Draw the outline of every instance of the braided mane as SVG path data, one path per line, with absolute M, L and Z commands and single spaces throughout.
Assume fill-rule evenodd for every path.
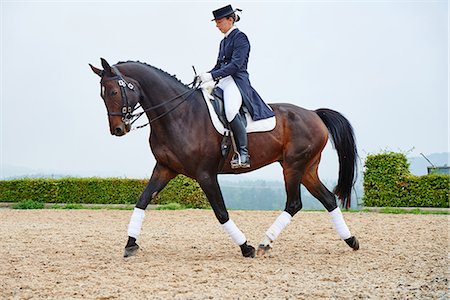
M 185 84 L 176 77 L 176 75 L 172 75 L 165 71 L 159 68 L 153 66 L 144 62 L 136 61 L 128 61 L 124 62 L 118 62 L 117 65 L 129 63 L 135 63 L 140 64 L 153 69 L 164 75 L 169 78 L 179 83 L 179 84 L 183 84 L 185 87 L 189 88 L 189 86 Z

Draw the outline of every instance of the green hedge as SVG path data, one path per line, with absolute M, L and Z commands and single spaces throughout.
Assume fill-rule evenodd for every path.
M 364 197 L 363 199 L 365 206 L 386 207 L 449 207 L 450 175 L 436 174 L 421 176 L 414 176 L 409 171 L 409 164 L 405 155 L 401 153 L 386 152 L 379 154 L 368 156 L 365 163 L 364 184 Z
M 156 198 L 154 202 L 158 204 L 178 203 L 190 208 L 210 208 L 210 205 L 205 195 L 199 185 L 196 181 L 184 176 L 179 175 L 170 182 L 161 192 Z
M 29 200 L 47 203 L 74 203 L 97 204 L 134 204 L 146 186 L 148 180 L 132 179 L 104 178 L 64 178 L 60 179 L 26 179 L 8 180 L 0 181 L 0 202 L 20 202 L 25 200 Z M 171 181 L 155 200 L 156 203 L 179 203 L 186 207 L 199 208 L 209 207 L 207 199 L 198 185 L 195 181 L 184 176 L 180 175 Z

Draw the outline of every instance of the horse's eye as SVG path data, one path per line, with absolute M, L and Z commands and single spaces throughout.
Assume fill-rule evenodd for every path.
M 113 96 L 117 95 L 117 91 L 116 90 L 112 90 L 114 91 L 111 91 L 111 96 Z

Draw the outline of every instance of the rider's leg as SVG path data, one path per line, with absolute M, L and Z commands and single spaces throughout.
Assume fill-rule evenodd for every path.
M 248 142 L 246 130 L 243 121 L 239 115 L 239 111 L 242 105 L 242 97 L 238 88 L 234 80 L 231 76 L 227 76 L 219 81 L 218 86 L 224 91 L 224 98 L 225 114 L 236 142 L 239 154 L 239 158 L 231 161 L 232 167 L 241 168 L 246 168 L 250 167 L 250 161 L 248 151 Z
M 218 82 L 217 86 L 221 88 L 224 94 L 224 98 L 225 114 L 228 122 L 231 122 L 239 112 L 242 105 L 242 97 L 238 88 L 234 80 L 231 76 L 226 76 L 228 77 L 223 78 Z
M 248 144 L 247 133 L 243 121 L 242 123 L 241 115 L 237 114 L 234 119 L 230 122 L 230 126 L 236 141 L 237 146 L 239 154 L 239 158 L 237 158 L 237 161 L 231 161 L 232 166 L 243 168 L 250 168 L 250 159 L 248 151 Z

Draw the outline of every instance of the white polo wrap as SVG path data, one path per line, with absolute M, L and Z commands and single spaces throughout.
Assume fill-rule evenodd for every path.
M 145 210 L 140 209 L 136 207 L 135 206 L 128 228 L 128 236 L 132 237 L 136 239 L 137 239 L 141 231 L 143 220 L 145 216 Z
M 266 235 L 272 242 L 275 241 L 278 236 L 291 221 L 292 217 L 290 214 L 285 211 L 283 211 L 277 218 L 270 228 L 266 231 Z
M 226 222 L 227 223 L 222 224 L 223 229 L 224 229 L 235 243 L 240 246 L 241 245 L 242 245 L 246 242 L 246 238 L 245 236 L 239 229 L 234 222 L 231 219 Z
M 341 211 L 339 207 L 337 207 L 337 208 L 330 212 L 329 213 L 335 228 L 337 232 L 341 239 L 345 240 L 351 237 L 351 234 L 345 222 Z

